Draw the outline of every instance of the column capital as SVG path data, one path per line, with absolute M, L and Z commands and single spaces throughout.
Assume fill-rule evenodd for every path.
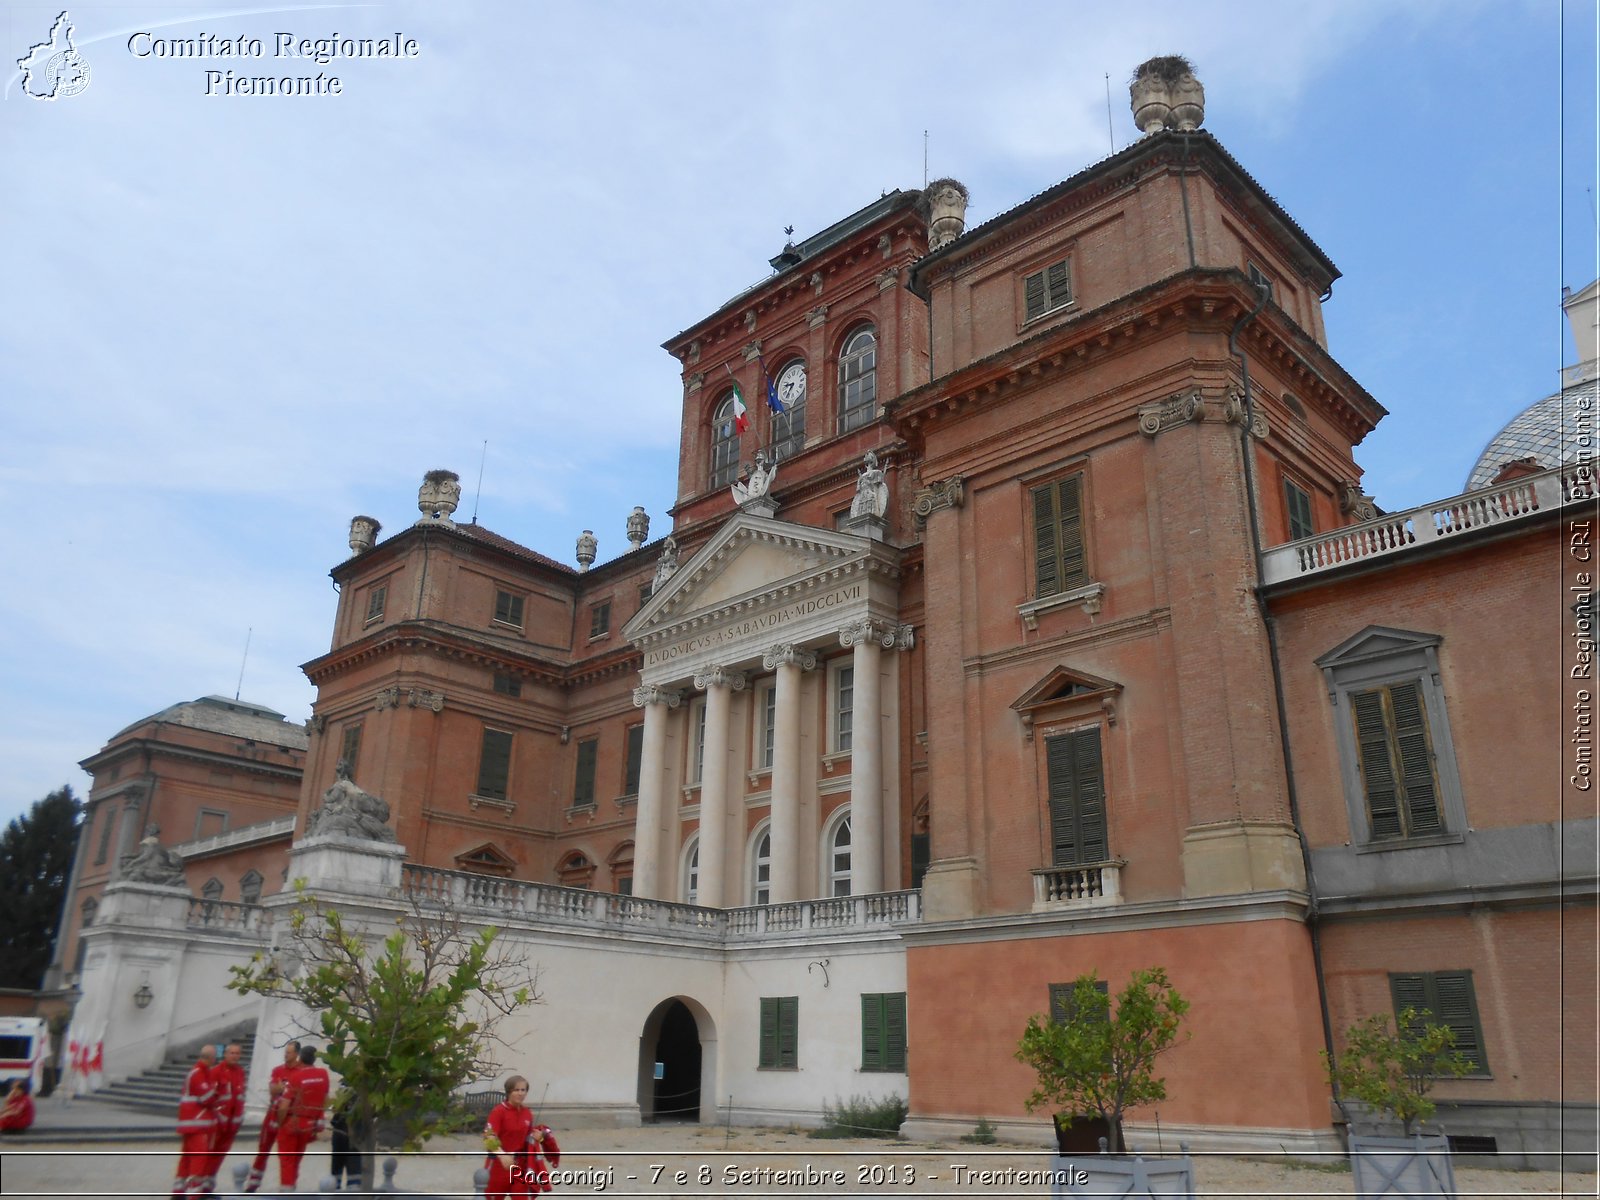
M 843 626 L 839 632 L 841 646 L 847 648 L 874 641 L 886 649 L 909 650 L 914 644 L 913 627 L 875 618 L 865 618 Z
M 965 482 L 963 476 L 957 475 L 947 480 L 935 482 L 919 490 L 914 497 L 913 512 L 918 527 L 925 525 L 932 513 L 944 508 L 958 508 L 963 506 L 965 497 Z
M 722 666 L 708 666 L 694 675 L 694 685 L 697 689 L 706 690 L 715 687 L 725 687 L 733 691 L 743 690 L 746 686 L 749 679 L 745 673 Z
M 763 669 L 772 671 L 781 665 L 798 665 L 802 671 L 814 669 L 817 663 L 817 655 L 791 643 L 773 645 L 763 654 Z
M 654 685 L 637 686 L 633 692 L 633 705 L 642 708 L 652 704 L 661 704 L 670 709 L 678 706 L 682 699 L 683 692 Z

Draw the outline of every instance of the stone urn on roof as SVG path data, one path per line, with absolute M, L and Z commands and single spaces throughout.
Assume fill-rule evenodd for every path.
M 1136 69 L 1130 83 L 1130 105 L 1135 123 L 1143 133 L 1150 134 L 1165 130 L 1192 131 L 1198 129 L 1204 120 L 1204 90 L 1187 59 L 1179 54 L 1150 58 Z

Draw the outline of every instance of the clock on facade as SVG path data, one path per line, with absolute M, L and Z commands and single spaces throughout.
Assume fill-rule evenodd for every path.
M 790 410 L 805 402 L 807 379 L 805 365 L 797 360 L 783 369 L 780 373 L 776 382 L 776 392 L 779 400 L 786 410 Z

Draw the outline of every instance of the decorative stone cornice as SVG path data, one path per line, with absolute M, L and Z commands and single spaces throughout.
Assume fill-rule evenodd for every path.
M 1140 406 L 1138 410 L 1138 425 L 1141 433 L 1152 438 L 1168 429 L 1190 422 L 1204 421 L 1204 404 L 1200 391 L 1196 389 L 1190 392 L 1172 395 L 1165 400 Z
M 818 661 L 816 655 L 791 643 L 774 645 L 763 654 L 763 670 L 774 670 L 781 665 L 798 665 L 802 671 L 814 669 Z
M 654 685 L 645 685 L 634 688 L 632 695 L 634 706 L 642 708 L 652 704 L 660 704 L 670 709 L 678 707 L 684 695 L 681 691 Z
M 957 475 L 945 481 L 937 481 L 918 490 L 914 497 L 913 510 L 916 523 L 919 527 L 923 526 L 933 512 L 943 508 L 960 508 L 964 503 L 964 477 Z
M 732 691 L 742 691 L 748 684 L 747 673 L 719 665 L 705 667 L 694 675 L 694 685 L 696 689 L 708 691 L 714 687 L 725 687 Z

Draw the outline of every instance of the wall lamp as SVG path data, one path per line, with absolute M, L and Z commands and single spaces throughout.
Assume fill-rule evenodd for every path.
M 148 981 L 144 980 L 132 996 L 136 1007 L 141 1010 L 147 1009 L 151 1003 L 154 997 Z

